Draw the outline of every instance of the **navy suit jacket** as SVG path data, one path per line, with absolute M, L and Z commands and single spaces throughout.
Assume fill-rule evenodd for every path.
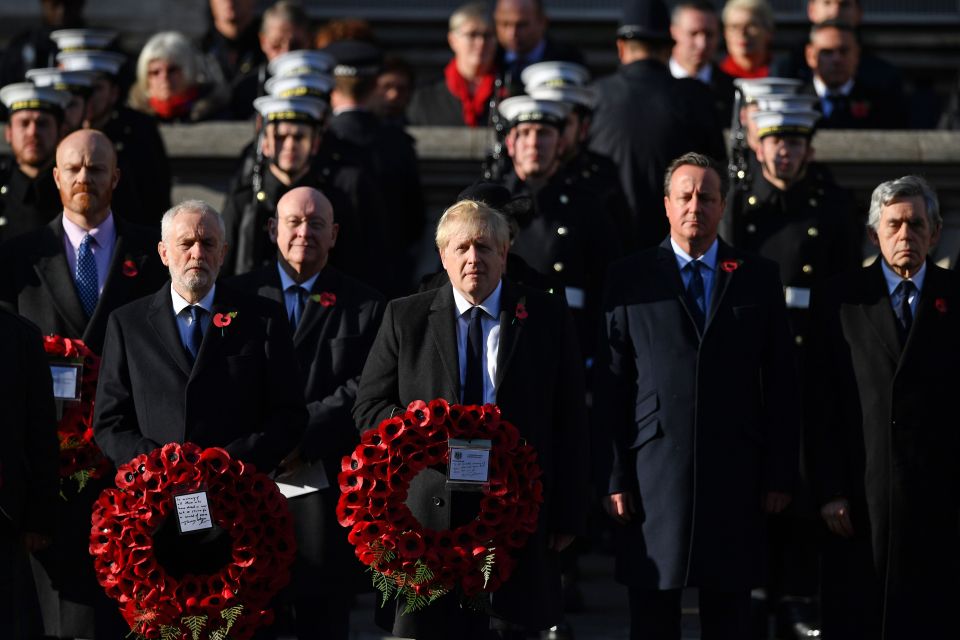
M 604 301 L 594 400 L 600 493 L 634 492 L 638 512 L 629 524 L 618 548 L 617 576 L 620 581 L 646 589 L 672 589 L 689 585 L 722 590 L 749 588 L 761 581 L 764 520 L 761 504 L 765 491 L 791 492 L 798 471 L 799 425 L 796 373 L 784 299 L 776 264 L 761 257 L 737 251 L 721 241 L 709 312 L 701 335 L 690 311 L 670 240 L 629 257 L 611 267 Z

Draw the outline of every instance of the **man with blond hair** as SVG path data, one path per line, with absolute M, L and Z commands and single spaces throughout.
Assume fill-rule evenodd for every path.
M 436 241 L 440 256 L 452 284 L 388 303 L 380 330 L 362 373 L 354 414 L 359 429 L 371 429 L 415 401 L 442 398 L 452 403 L 476 405 L 494 402 L 537 453 L 545 489 L 537 530 L 515 557 L 517 565 L 512 577 L 490 597 L 490 618 L 460 605 L 455 594 L 446 595 L 421 613 L 402 614 L 402 602 L 391 621 L 393 635 L 421 639 L 488 638 L 491 626 L 499 638 L 520 638 L 528 631 L 549 628 L 562 620 L 558 553 L 584 530 L 587 500 L 586 435 L 582 369 L 572 318 L 561 298 L 516 284 L 503 276 L 509 243 L 509 225 L 501 213 L 477 201 L 463 200 L 446 209 L 437 226 Z M 424 527 L 445 530 L 476 516 L 475 494 L 447 490 L 444 473 L 429 468 L 412 481 L 407 504 Z

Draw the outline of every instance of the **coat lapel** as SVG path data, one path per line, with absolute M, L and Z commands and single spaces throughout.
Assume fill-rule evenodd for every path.
M 318 325 L 327 323 L 333 315 L 339 298 L 334 298 L 332 303 L 325 305 L 320 302 L 320 298 L 313 298 L 324 293 L 330 293 L 338 297 L 342 294 L 335 279 L 330 271 L 330 267 L 325 267 L 310 290 L 310 294 L 304 306 L 303 315 L 294 335 L 295 346 L 299 346 L 304 337 L 314 333 Z
M 673 249 L 669 237 L 661 243 L 657 256 L 658 262 L 662 275 L 662 281 L 668 285 L 686 313 L 695 333 L 699 333 L 695 317 L 691 310 Z
M 937 323 L 942 321 L 946 315 L 948 307 L 949 283 L 944 273 L 928 259 L 926 274 L 912 327 L 902 351 L 898 366 L 898 373 L 915 354 L 931 354 L 937 352 L 937 342 L 942 340 L 942 335 L 937 329 Z
M 735 259 L 729 246 L 723 240 L 718 240 L 718 247 L 716 269 L 714 274 L 715 278 L 712 291 L 710 305 L 705 324 L 705 331 L 708 330 L 727 291 L 741 262 L 740 260 Z
M 174 315 L 170 290 L 171 285 L 167 284 L 160 289 L 155 295 L 149 311 L 148 320 L 172 359 L 186 376 L 190 375 L 192 369 L 183 346 Z
M 525 321 L 517 318 L 518 305 L 522 302 L 515 288 L 508 280 L 504 279 L 501 294 L 499 321 L 500 332 L 495 385 L 495 390 L 499 390 L 503 379 L 510 366 L 523 330 Z M 527 303 L 523 299 L 524 306 Z
M 207 326 L 203 335 L 203 339 L 191 374 L 191 378 L 195 377 L 206 365 L 220 354 L 234 342 L 234 336 L 239 332 L 243 322 L 247 321 L 239 309 L 226 287 L 219 283 L 216 288 Z M 237 312 L 236 316 L 230 319 L 230 324 L 220 327 L 216 326 L 214 321 L 218 315 L 225 316 L 233 312 Z
M 84 335 L 88 322 L 74 285 L 74 279 L 70 273 L 65 253 L 61 213 L 45 229 L 39 249 L 39 256 L 34 266 L 35 271 L 48 290 L 50 297 L 57 311 L 65 320 L 71 331 L 71 337 L 79 338 Z
M 455 318 L 456 309 L 453 297 L 452 286 L 446 285 L 438 289 L 429 310 L 428 325 L 430 333 L 434 341 L 444 369 L 447 375 L 449 388 L 455 392 L 452 397 L 459 401 L 460 395 L 460 386 L 459 364 Z
M 898 361 L 902 352 L 896 323 L 897 321 L 891 305 L 890 297 L 881 267 L 882 258 L 878 257 L 872 266 L 864 272 L 865 280 L 863 284 L 863 289 L 866 293 L 861 308 L 867 319 L 869 324 L 893 360 Z

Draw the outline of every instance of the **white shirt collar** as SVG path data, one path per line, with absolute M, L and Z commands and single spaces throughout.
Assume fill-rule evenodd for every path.
M 854 79 L 851 79 L 836 90 L 830 90 L 817 75 L 813 75 L 813 83 L 816 93 L 821 99 L 829 95 L 841 94 L 848 97 L 851 92 L 854 85 Z
M 500 310 L 500 300 L 502 288 L 502 279 L 491 294 L 477 306 L 481 307 L 491 318 L 498 319 Z M 474 306 L 469 302 L 465 298 L 456 288 L 451 285 L 453 292 L 454 300 L 457 308 L 458 316 L 462 316 L 463 314 Z
M 116 235 L 115 224 L 112 211 L 108 211 L 108 215 L 100 225 L 89 230 L 84 229 L 69 219 L 64 212 L 61 218 L 64 231 L 73 247 L 78 249 L 84 237 L 88 232 L 96 244 L 101 247 L 107 246 L 112 242 Z
M 280 276 L 282 292 L 286 292 L 290 286 L 299 284 L 302 287 L 308 292 L 312 291 L 314 285 L 320 274 L 319 272 L 302 283 L 295 282 L 283 268 L 279 261 L 277 263 L 277 268 Z
M 718 239 L 715 239 L 709 248 L 698 260 L 713 271 L 716 270 L 718 249 Z M 670 242 L 676 257 L 678 266 L 681 270 L 690 262 L 694 259 L 681 248 L 671 236 Z
M 710 84 L 712 77 L 712 64 L 705 64 L 695 75 L 692 75 L 671 56 L 669 66 L 672 76 L 677 79 L 692 77 L 706 84 Z
M 892 296 L 897 286 L 904 280 L 892 270 L 881 256 L 881 266 L 890 296 Z M 926 273 L 926 262 L 924 262 L 914 275 L 906 279 L 912 282 L 916 287 L 918 294 L 922 289 Z
M 190 305 L 175 289 L 171 283 L 170 289 L 175 316 L 179 316 L 180 312 L 185 308 Z M 210 314 L 215 292 L 216 284 L 214 283 L 210 290 L 196 305 L 200 307 Z

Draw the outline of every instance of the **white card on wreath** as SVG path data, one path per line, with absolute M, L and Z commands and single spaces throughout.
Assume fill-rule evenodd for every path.
M 180 532 L 185 533 L 213 529 L 213 524 L 208 503 L 206 490 L 192 493 L 182 494 L 174 496 Z
M 486 483 L 489 479 L 489 473 L 490 441 L 473 441 L 478 443 L 482 442 L 486 446 L 459 446 L 457 440 L 451 440 L 449 447 L 449 481 Z

